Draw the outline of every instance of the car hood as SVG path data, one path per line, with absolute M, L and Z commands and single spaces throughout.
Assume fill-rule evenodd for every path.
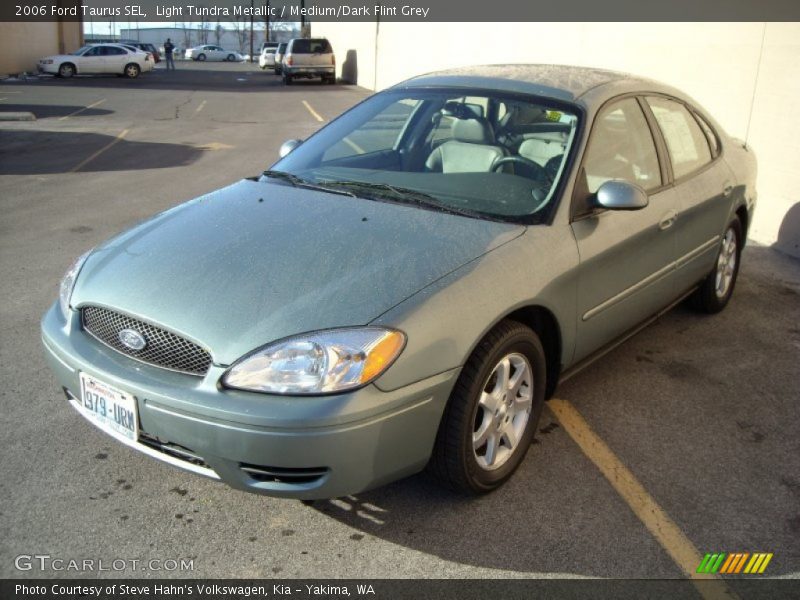
M 72 297 L 72 306 L 95 305 L 116 309 L 186 336 L 209 349 L 216 364 L 227 365 L 256 348 L 286 336 L 327 328 L 363 325 L 442 276 L 524 233 L 524 226 L 476 219 L 403 205 L 290 187 L 284 184 L 245 180 L 175 207 L 102 244 L 90 255 L 79 275 Z

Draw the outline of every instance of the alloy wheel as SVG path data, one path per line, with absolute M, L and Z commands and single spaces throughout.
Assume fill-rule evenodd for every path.
M 717 262 L 715 286 L 715 291 L 718 298 L 724 298 L 730 290 L 735 272 L 738 257 L 737 252 L 737 238 L 736 233 L 732 228 L 728 228 L 723 238 Z
M 500 468 L 512 456 L 524 434 L 531 413 L 533 394 L 533 373 L 528 359 L 520 353 L 513 353 L 505 356 L 496 364 L 485 385 L 479 399 L 472 436 L 473 452 L 479 466 L 486 470 L 494 470 Z

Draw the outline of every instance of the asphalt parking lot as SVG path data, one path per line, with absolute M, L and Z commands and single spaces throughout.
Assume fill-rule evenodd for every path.
M 159 70 L 132 81 L 112 77 L 0 82 L 0 111 L 32 111 L 37 121 L 0 124 L 0 362 L 2 421 L 0 451 L 0 577 L 81 575 L 65 572 L 15 570 L 14 556 L 39 553 L 66 558 L 193 559 L 194 570 L 169 575 L 212 577 L 580 577 L 683 578 L 695 556 L 710 552 L 773 552 L 769 575 L 800 577 L 800 262 L 765 247 L 748 246 L 734 299 L 721 315 L 703 318 L 682 305 L 560 387 L 540 426 L 537 440 L 516 476 L 500 491 L 479 499 L 456 497 L 418 476 L 354 497 L 309 504 L 245 494 L 163 465 L 117 444 L 87 423 L 68 406 L 44 363 L 38 328 L 39 318 L 56 297 L 59 278 L 75 256 L 143 218 L 269 167 L 284 139 L 305 137 L 368 94 L 357 87 L 302 82 L 287 88 L 275 76 L 244 64 L 179 64 L 175 74 Z M 127 571 L 123 575 L 157 576 L 165 573 Z

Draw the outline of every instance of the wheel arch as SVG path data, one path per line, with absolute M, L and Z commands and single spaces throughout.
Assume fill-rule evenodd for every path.
M 516 309 L 503 317 L 501 320 L 512 320 L 522 323 L 534 331 L 541 341 L 547 361 L 547 379 L 545 393 L 546 398 L 551 398 L 557 386 L 561 370 L 562 338 L 560 325 L 554 313 L 542 305 L 535 304 Z
M 742 202 L 735 210 L 735 214 L 739 219 L 741 223 L 742 227 L 742 235 L 743 237 L 742 244 L 743 247 L 746 243 L 750 222 L 749 213 L 746 205 Z

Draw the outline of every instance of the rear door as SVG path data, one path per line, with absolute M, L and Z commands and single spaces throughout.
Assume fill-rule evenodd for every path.
M 719 158 L 719 142 L 715 132 L 701 117 L 695 114 L 683 103 L 665 96 L 649 96 L 645 99 L 665 140 L 678 201 L 678 216 L 676 220 L 676 250 L 677 260 L 676 283 L 680 291 L 688 290 L 705 277 L 711 270 L 715 262 L 722 234 L 730 214 L 733 177 L 726 163 Z
M 659 161 L 656 139 L 637 98 L 631 96 L 608 103 L 596 116 L 579 175 L 573 207 L 572 230 L 580 252 L 577 306 L 577 342 L 575 360 L 581 360 L 603 345 L 610 342 L 670 303 L 675 294 L 674 283 L 675 231 L 671 225 L 677 212 L 676 196 L 668 184 L 663 161 Z M 602 183 L 610 180 L 623 180 L 640 185 L 648 194 L 649 206 L 635 211 L 592 210 L 589 202 Z
M 130 62 L 135 62 L 133 55 L 123 48 L 114 46 L 103 46 L 104 60 L 104 68 L 106 73 L 122 74 L 124 70 L 124 67 Z

